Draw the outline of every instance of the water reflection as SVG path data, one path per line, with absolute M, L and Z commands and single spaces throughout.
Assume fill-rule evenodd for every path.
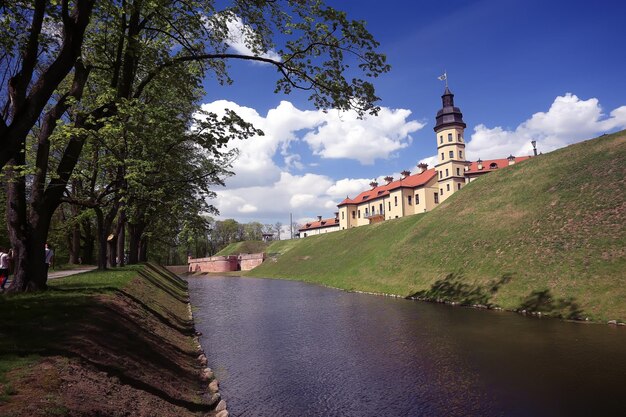
M 228 403 L 231 415 L 238 416 L 491 416 L 626 415 L 626 405 L 621 399 L 621 388 L 626 376 L 626 331 L 620 328 L 524 318 L 511 313 L 482 311 L 342 292 L 299 282 L 228 277 L 224 278 L 192 278 L 189 282 L 198 327 L 203 333 L 201 340 L 211 364 L 220 380 L 222 394 Z

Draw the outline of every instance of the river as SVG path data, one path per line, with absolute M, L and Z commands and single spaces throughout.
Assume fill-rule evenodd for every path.
M 203 333 L 200 339 L 211 366 L 220 382 L 220 391 L 232 416 L 335 416 L 340 417 L 397 416 L 626 416 L 626 327 L 572 323 L 551 319 L 527 318 L 513 313 L 479 310 L 346 292 L 293 281 L 229 277 L 193 278 L 188 279 L 197 330 Z

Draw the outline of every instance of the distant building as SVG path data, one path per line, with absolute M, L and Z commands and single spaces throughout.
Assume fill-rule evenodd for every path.
M 400 179 L 395 180 L 391 177 L 385 177 L 386 184 L 380 185 L 375 181 L 370 183 L 371 189 L 362 192 L 354 198 L 346 197 L 338 206 L 339 211 L 334 219 L 322 219 L 318 215 L 318 222 L 307 223 L 305 227 L 300 229 L 300 235 L 303 237 L 377 223 L 382 221 L 430 211 L 466 184 L 485 174 L 530 158 L 530 156 L 516 157 L 511 155 L 507 158 L 472 162 L 465 159 L 464 123 L 460 109 L 454 106 L 454 96 L 446 85 L 442 100 L 442 108 L 437 112 L 434 130 L 436 135 L 438 163 L 430 170 L 426 164 L 419 164 L 417 173 L 412 174 L 408 171 L 402 172 Z
M 318 216 L 318 220 L 313 222 L 309 222 L 299 229 L 298 232 L 300 237 L 305 237 L 313 235 L 317 235 L 331 232 L 335 231 L 340 230 L 338 218 L 338 213 L 335 213 L 335 218 L 322 219 L 322 216 Z

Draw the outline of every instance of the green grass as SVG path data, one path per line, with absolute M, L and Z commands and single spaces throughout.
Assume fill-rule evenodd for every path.
M 141 379 L 146 385 L 164 383 L 157 380 L 160 376 L 181 386 L 195 386 L 196 380 L 193 372 L 195 349 L 192 344 L 193 325 L 188 316 L 187 308 L 188 296 L 186 283 L 162 268 L 150 263 L 104 271 L 92 271 L 48 281 L 49 289 L 45 292 L 0 295 L 0 360 L 0 405 L 11 402 L 17 388 L 22 396 L 29 387 L 26 382 L 45 358 L 55 357 L 54 364 L 60 364 L 58 357 L 85 363 L 92 363 L 119 376 L 120 380 L 126 378 Z M 46 413 L 50 415 L 67 415 L 68 409 L 62 404 L 52 400 Z M 58 396 L 59 384 L 42 384 L 38 374 L 38 383 L 49 395 Z M 197 397 L 191 389 L 189 397 Z
M 565 317 L 587 317 L 597 320 L 617 319 L 626 320 L 626 210 L 626 132 L 619 132 L 555 151 L 490 174 L 466 186 L 431 212 L 363 227 L 293 241 L 273 243 L 267 251 L 281 254 L 247 274 L 251 275 L 303 280 L 340 288 L 438 299 L 444 289 L 446 299 L 461 301 L 467 298 L 470 289 L 488 304 L 510 309 L 522 308 Z M 505 276 L 507 281 L 491 292 L 491 284 L 501 281 Z M 454 281 L 445 281 L 452 274 Z
M 93 271 L 49 281 L 49 290 L 44 292 L 7 295 L 0 295 L 0 315 L 3 319 L 0 325 L 0 383 L 5 383 L 7 372 L 13 369 L 20 368 L 38 360 L 41 354 L 45 354 L 49 347 L 60 341 L 67 336 L 67 332 L 52 332 L 47 330 L 56 326 L 60 323 L 66 323 L 69 332 L 72 321 L 84 315 L 91 302 L 91 296 L 110 293 L 122 289 L 137 273 L 138 267 L 134 266 L 110 271 Z
M 243 241 L 229 244 L 227 247 L 218 252 L 215 256 L 222 256 L 243 254 L 258 253 L 265 252 L 269 244 L 261 241 Z

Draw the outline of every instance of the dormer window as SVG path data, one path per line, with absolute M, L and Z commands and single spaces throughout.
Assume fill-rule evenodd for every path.
M 491 169 L 497 169 L 498 167 L 497 163 L 491 163 L 489 167 Z

